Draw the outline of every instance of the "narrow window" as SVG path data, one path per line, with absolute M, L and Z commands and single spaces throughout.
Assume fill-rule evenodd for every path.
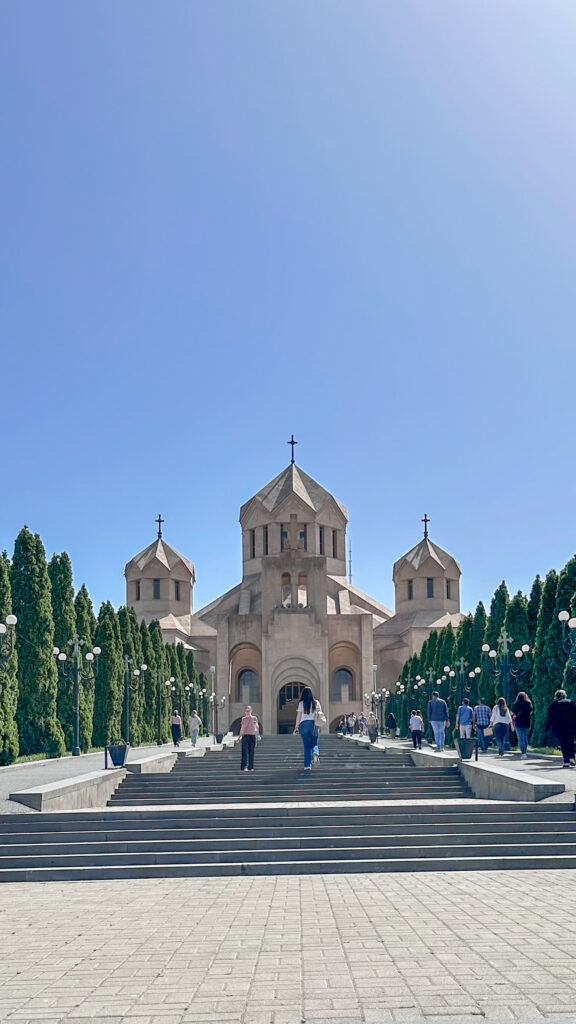
M 427 598 L 434 598 L 434 582 L 433 578 L 427 578 Z
M 304 525 L 303 529 L 301 530 L 299 535 L 301 543 L 301 546 L 304 551 L 307 551 L 307 525 Z
M 281 587 L 281 595 L 282 607 L 287 608 L 291 608 L 292 604 L 291 589 L 291 576 L 287 573 L 282 574 Z
M 338 558 L 337 549 L 337 530 L 333 529 L 332 532 L 332 558 Z
M 267 525 L 263 527 L 263 546 L 264 554 L 267 555 L 269 554 L 269 538 L 268 527 Z
M 449 601 L 451 598 L 451 582 L 448 578 L 446 581 L 446 597 Z
M 287 540 L 288 535 L 286 530 L 285 529 L 285 524 L 281 524 L 281 551 L 282 553 L 285 549 L 285 540 Z
M 319 530 L 319 555 L 325 555 L 324 542 L 324 527 L 320 525 Z
M 141 597 L 141 586 L 140 581 L 136 581 L 135 584 L 135 599 L 136 601 L 140 601 Z
M 308 605 L 307 574 L 299 574 L 298 579 L 298 608 L 306 608 Z
M 249 536 L 250 558 L 254 560 L 256 553 L 256 534 L 254 529 L 249 531 Z
M 178 581 L 174 581 L 174 598 L 176 602 L 180 601 L 180 582 Z
M 153 600 L 160 600 L 160 579 L 153 579 Z
M 408 580 L 407 583 L 407 592 L 408 600 L 413 600 L 413 580 Z

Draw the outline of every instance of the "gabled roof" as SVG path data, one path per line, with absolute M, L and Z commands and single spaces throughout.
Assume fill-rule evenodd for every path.
M 184 564 L 189 570 L 194 577 L 195 574 L 194 565 L 174 548 L 169 545 L 162 539 L 156 539 L 155 541 L 131 559 L 126 568 L 133 564 L 142 572 L 152 561 L 156 559 L 170 571 L 179 564 Z
M 455 559 L 448 553 L 435 544 L 431 542 L 429 538 L 424 538 L 401 558 L 394 563 L 393 574 L 393 579 L 402 565 L 406 562 L 417 572 L 430 558 L 436 562 L 443 570 L 447 569 L 450 563 L 454 564 L 460 568 Z
M 272 512 L 282 504 L 290 495 L 295 494 L 311 508 L 317 512 L 329 501 L 333 501 L 347 519 L 347 511 L 345 506 L 295 464 L 291 464 L 240 508 L 240 519 L 253 501 L 258 500 L 268 512 Z

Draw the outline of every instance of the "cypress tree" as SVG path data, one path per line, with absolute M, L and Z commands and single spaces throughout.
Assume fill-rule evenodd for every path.
M 566 565 L 559 575 L 556 599 L 556 616 L 562 609 L 570 612 L 576 599 L 576 555 Z M 568 696 L 574 698 L 576 694 L 576 667 L 571 666 L 569 661 L 565 659 L 565 664 L 561 686 L 567 691 Z
M 536 633 L 536 637 L 532 670 L 532 696 L 534 704 L 534 722 L 532 734 L 532 741 L 535 746 L 544 745 L 547 740 L 545 723 L 548 706 L 561 682 L 564 666 L 564 656 L 560 644 L 561 628 L 557 618 L 556 605 L 556 598 L 558 586 L 558 574 L 552 569 L 547 575 L 544 583 Z
M 16 715 L 18 698 L 17 655 L 15 646 L 11 655 L 0 672 L 0 765 L 11 764 L 19 754 L 19 742 Z M 0 556 L 0 622 L 4 622 L 7 616 L 13 612 L 8 559 L 5 551 Z
M 82 673 L 80 683 L 80 746 L 83 751 L 89 750 L 92 743 L 95 683 L 94 670 L 83 657 Z M 77 594 L 74 602 L 76 619 L 76 630 L 82 643 L 82 651 L 83 655 L 92 649 L 95 644 L 95 638 L 97 622 L 86 586 L 82 584 Z
M 208 735 L 210 732 L 210 719 L 208 693 L 209 688 L 207 679 L 204 673 L 199 673 L 199 685 L 200 691 L 205 690 L 206 694 L 199 699 L 199 715 L 202 720 L 202 730 L 204 735 Z
M 118 618 L 111 603 L 107 601 L 102 604 L 99 613 L 96 634 L 96 643 L 101 649 L 95 683 L 95 691 L 93 737 L 93 746 L 102 746 L 119 741 L 122 735 L 123 673 L 122 645 Z
M 158 691 L 158 672 L 155 655 L 149 631 L 143 619 L 139 627 L 140 639 L 142 654 L 142 660 L 148 667 L 144 677 L 143 689 L 144 693 L 142 716 L 142 741 L 148 743 L 153 742 L 157 739 L 156 732 L 156 722 Z M 164 682 L 160 680 L 160 685 Z
M 76 631 L 76 621 L 72 567 L 68 554 L 64 552 L 60 554 L 54 554 L 47 565 L 51 586 L 52 611 L 54 620 L 54 634 L 55 644 L 68 658 L 67 668 L 70 668 L 71 647 L 69 643 Z M 60 673 L 58 679 L 57 714 L 65 739 L 66 749 L 71 750 L 74 742 L 74 728 L 75 706 L 73 678 L 71 671 L 67 671 L 65 675 Z
M 18 622 L 16 629 L 18 661 L 19 695 L 17 715 L 21 753 L 28 754 L 42 752 L 51 758 L 64 754 L 64 738 L 56 712 L 57 690 L 57 669 L 53 653 L 54 641 L 54 625 L 52 613 L 50 585 L 44 548 L 40 538 L 24 527 L 16 539 L 11 571 L 12 603 Z
M 153 620 L 150 624 L 149 629 L 152 646 L 154 651 L 157 674 L 159 678 L 160 702 L 160 737 L 163 743 L 170 739 L 169 719 L 172 705 L 172 696 L 170 688 L 164 685 L 171 675 L 170 665 L 158 620 Z M 155 736 L 158 732 L 158 714 L 156 709 L 155 724 Z
M 505 627 L 508 635 L 512 638 L 513 642 L 510 646 L 509 656 L 510 680 L 510 701 L 514 700 L 519 690 L 529 690 L 531 683 L 530 660 L 534 653 L 528 655 L 528 659 L 524 656 L 520 659 L 515 658 L 515 651 L 520 649 L 525 644 L 529 644 L 530 631 L 528 615 L 528 600 L 522 592 L 518 591 L 511 601 L 507 609 Z M 517 677 L 514 673 L 521 672 Z
M 496 590 L 492 599 L 490 607 L 490 612 L 486 632 L 486 641 L 490 646 L 490 648 L 498 650 L 498 639 L 505 622 L 506 613 L 509 602 L 509 593 L 505 581 L 503 581 Z
M 530 593 L 528 604 L 529 643 L 532 651 L 533 651 L 536 638 L 537 623 L 539 610 L 542 597 L 543 583 L 539 574 L 534 579 Z
M 475 611 L 470 635 L 469 648 L 473 668 L 481 666 L 482 652 L 482 646 L 485 641 L 487 626 L 487 616 L 484 604 L 480 601 L 477 606 Z
M 198 709 L 198 674 L 195 667 L 194 654 L 193 650 L 186 650 L 186 658 L 187 676 L 191 687 L 190 698 L 190 710 L 193 711 Z
M 139 670 L 143 660 L 137 655 L 141 650 L 140 636 L 138 631 L 137 644 L 133 629 L 133 624 L 127 607 L 123 606 L 118 609 L 118 619 L 122 644 L 123 666 L 123 686 L 122 735 L 126 738 L 127 714 L 127 699 L 129 703 L 130 712 L 129 735 L 131 745 L 139 745 L 141 741 L 141 715 L 142 689 L 144 682 L 143 677 L 134 675 L 134 670 Z M 127 670 L 129 694 L 126 693 L 125 676 Z M 126 668 L 124 659 L 128 659 Z

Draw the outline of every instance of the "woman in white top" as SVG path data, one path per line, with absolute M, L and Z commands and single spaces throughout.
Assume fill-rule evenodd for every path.
M 297 716 L 294 733 L 299 732 L 302 739 L 304 751 L 304 770 L 311 770 L 312 754 L 315 746 L 317 746 L 318 734 L 316 721 L 317 717 L 326 720 L 322 713 L 319 701 L 315 700 L 310 689 L 306 686 L 302 692 L 297 711 Z
M 500 757 L 504 756 L 505 746 L 508 739 L 509 728 L 512 724 L 512 718 L 504 697 L 499 699 L 493 709 L 490 722 L 493 728 L 495 738 L 498 745 L 498 753 Z

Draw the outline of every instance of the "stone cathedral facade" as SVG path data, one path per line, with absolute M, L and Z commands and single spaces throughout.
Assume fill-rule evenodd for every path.
M 343 713 L 362 710 L 364 693 L 387 686 L 393 686 L 406 659 L 419 650 L 431 629 L 461 621 L 459 586 L 461 570 L 454 558 L 429 539 L 426 523 L 424 537 L 394 564 L 395 611 L 390 610 L 352 585 L 346 575 L 346 534 L 348 518 L 345 506 L 293 462 L 240 508 L 243 576 L 236 586 L 195 613 L 193 604 L 194 564 L 164 541 L 160 527 L 157 539 L 128 562 L 125 569 L 127 601 L 146 622 L 159 619 L 166 642 L 180 642 L 194 650 L 196 667 L 212 680 L 218 697 L 228 697 L 220 719 L 222 727 L 232 727 L 250 702 L 266 732 L 286 732 L 293 727 L 299 693 L 304 684 L 313 687 L 333 731 Z

